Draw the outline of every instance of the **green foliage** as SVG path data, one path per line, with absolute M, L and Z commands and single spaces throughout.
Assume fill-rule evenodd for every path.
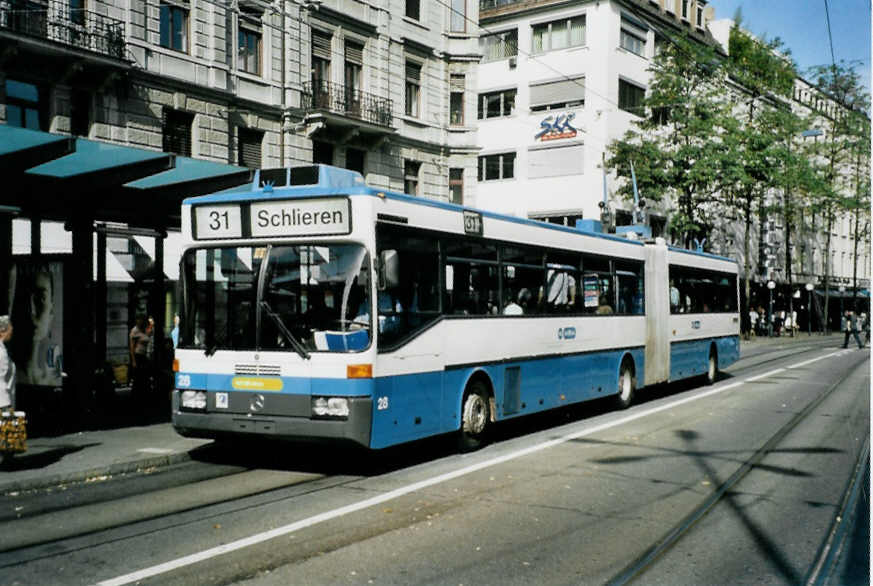
M 653 75 L 643 106 L 645 115 L 633 121 L 634 127 L 622 140 L 611 143 L 606 166 L 622 177 L 629 178 L 631 160 L 634 165 L 640 192 L 651 201 L 668 201 L 674 206 L 669 226 L 688 243 L 694 238 L 703 238 L 711 221 L 708 205 L 718 191 L 724 154 L 719 138 L 727 124 L 731 124 L 730 104 L 723 89 L 724 73 L 721 61 L 713 49 L 682 36 L 662 45 L 650 69 Z M 627 181 L 620 186 L 620 195 L 629 201 L 632 197 L 632 185 Z
M 738 27 L 733 27 L 730 33 L 729 44 L 729 65 L 732 75 L 742 86 L 756 95 L 766 95 L 772 92 L 784 96 L 791 96 L 797 74 L 794 64 L 790 58 L 790 53 L 778 38 L 768 43 L 763 42 L 748 35 Z

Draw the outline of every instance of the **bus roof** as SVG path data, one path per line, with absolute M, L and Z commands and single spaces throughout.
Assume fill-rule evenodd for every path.
M 634 246 L 643 246 L 644 242 L 610 234 L 581 230 L 575 227 L 565 226 L 483 210 L 442 201 L 407 195 L 402 193 L 378 189 L 368 186 L 359 172 L 327 165 L 318 164 L 299 167 L 255 170 L 254 180 L 250 183 L 212 194 L 184 199 L 182 205 L 196 205 L 208 203 L 224 203 L 257 200 L 279 200 L 291 197 L 295 198 L 322 197 L 328 195 L 359 195 L 386 198 L 422 206 L 461 211 L 468 210 L 489 218 L 530 226 L 619 242 Z M 734 259 L 704 252 L 693 251 L 670 246 L 668 250 L 735 263 Z

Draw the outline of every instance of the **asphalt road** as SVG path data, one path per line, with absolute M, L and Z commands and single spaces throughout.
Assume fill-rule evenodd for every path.
M 438 439 L 374 455 L 293 445 L 259 445 L 237 453 L 217 447 L 203 452 L 200 460 L 140 477 L 0 499 L 0 582 L 15 584 L 319 584 L 661 584 L 797 584 L 812 579 L 851 585 L 859 576 L 848 573 L 841 536 L 852 533 L 834 520 L 842 513 L 859 458 L 869 446 L 870 352 L 823 347 L 811 342 L 741 360 L 713 386 L 671 385 L 650 390 L 629 410 L 614 413 L 598 402 L 501 426 L 492 445 L 472 454 L 457 454 L 449 441 Z

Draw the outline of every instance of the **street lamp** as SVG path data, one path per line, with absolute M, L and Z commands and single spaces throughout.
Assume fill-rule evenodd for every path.
M 808 293 L 808 335 L 811 336 L 812 309 L 812 292 L 814 288 L 813 283 L 806 283 L 805 287 Z
M 768 324 L 768 336 L 772 338 L 773 332 L 773 291 L 776 285 L 775 281 L 769 280 L 767 283 L 767 287 L 769 290 L 769 301 Z

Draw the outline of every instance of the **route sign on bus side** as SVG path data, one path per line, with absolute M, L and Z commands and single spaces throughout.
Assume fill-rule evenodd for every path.
M 464 229 L 466 234 L 469 234 L 481 236 L 483 235 L 483 221 L 482 214 L 480 213 L 467 210 L 464 210 Z

